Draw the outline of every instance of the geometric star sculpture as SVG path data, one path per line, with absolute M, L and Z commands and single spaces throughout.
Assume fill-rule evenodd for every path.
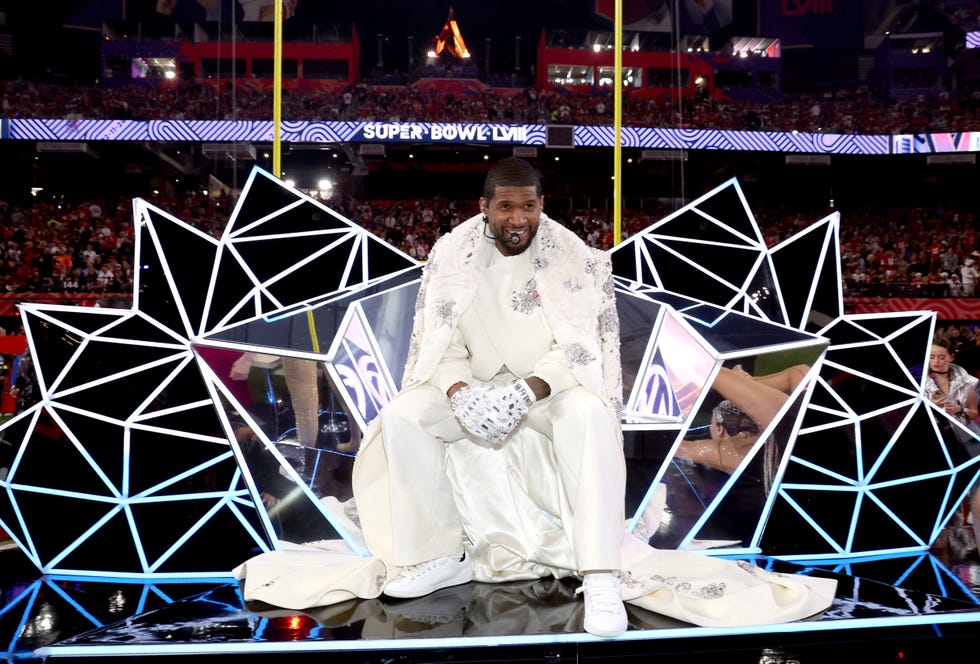
M 1 466 L 4 470 L 0 505 L 3 527 L 43 572 L 72 574 L 94 569 L 105 573 L 162 575 L 222 569 L 225 549 L 253 546 L 267 537 L 217 414 L 209 388 L 188 345 L 139 311 L 95 310 L 40 305 L 23 307 L 23 315 L 43 397 L 40 403 L 15 417 L 3 429 Z
M 0 428 L 0 525 L 43 573 L 153 577 L 221 576 L 258 551 L 275 549 L 281 540 L 342 538 L 358 553 L 366 553 L 328 501 L 295 457 L 321 452 L 278 439 L 207 358 L 209 353 L 258 352 L 323 368 L 332 415 L 344 411 L 354 440 L 400 386 L 422 265 L 319 202 L 255 168 L 219 240 L 140 200 L 134 201 L 137 273 L 132 310 L 108 310 L 24 304 L 23 317 L 40 384 L 41 401 Z M 922 372 L 935 320 L 934 313 L 851 316 L 843 312 L 836 213 L 769 249 L 737 183 L 732 179 L 611 250 L 621 323 L 629 510 L 635 528 L 666 483 L 666 508 L 654 544 L 719 552 L 756 551 L 787 557 L 845 556 L 928 547 L 976 478 L 980 462 L 967 460 L 953 434 L 958 425 L 921 398 Z M 710 475 L 677 452 L 704 424 L 715 401 L 717 376 L 737 364 L 755 374 L 802 366 L 805 370 L 759 438 L 730 472 Z M 286 491 L 276 505 L 267 504 L 265 482 L 285 483 Z M 328 458 L 343 460 L 338 444 Z
M 417 269 L 417 262 L 316 201 L 255 170 L 221 240 L 213 238 L 139 199 L 134 202 L 137 274 L 131 311 L 40 305 L 23 305 L 24 324 L 38 375 L 41 402 L 12 419 L 0 431 L 0 524 L 41 571 L 54 574 L 107 574 L 142 577 L 224 576 L 248 554 L 276 547 L 282 516 L 264 508 L 249 459 L 270 460 L 283 480 L 295 487 L 286 500 L 291 513 L 304 515 L 308 539 L 345 536 L 277 446 L 262 433 L 199 352 L 209 335 L 319 302 L 328 310 L 330 302 L 369 288 L 372 279 L 401 270 Z M 315 344 L 319 334 L 334 335 L 322 324 L 305 326 L 299 346 Z M 243 428 L 259 435 L 240 441 L 237 432 Z M 287 345 L 276 352 L 288 356 L 293 352 Z
M 700 495 L 702 514 L 690 524 L 691 530 L 673 542 L 688 547 L 707 532 L 715 538 L 729 536 L 735 548 L 797 558 L 842 557 L 928 548 L 980 474 L 980 459 L 970 460 L 952 432 L 970 433 L 922 397 L 923 367 L 929 354 L 936 313 L 845 315 L 839 255 L 839 215 L 835 213 L 773 247 L 767 248 L 736 180 L 728 181 L 611 250 L 620 290 L 671 306 L 687 324 L 713 330 L 735 311 L 778 328 L 789 346 L 803 349 L 819 338 L 825 349 L 806 363 L 811 366 L 804 394 L 797 398 L 793 421 L 759 447 L 784 446 L 771 488 L 750 538 L 732 528 L 730 502 L 745 503 L 746 491 L 739 478 L 754 471 L 745 463 L 707 500 Z M 702 366 L 706 361 L 710 371 L 741 356 L 765 333 L 745 327 L 743 333 L 713 341 L 703 334 Z M 626 434 L 647 443 L 658 435 L 676 445 L 696 422 L 687 419 L 678 434 L 663 424 L 640 424 Z M 689 375 L 699 356 L 694 350 L 677 362 Z M 673 460 L 667 456 L 653 479 L 661 480 Z M 628 373 L 628 338 L 623 335 L 624 373 Z M 653 494 L 651 488 L 635 511 L 638 518 Z M 705 391 L 710 384 L 707 378 L 695 386 Z M 791 340 L 788 329 L 805 336 Z M 664 359 L 678 356 L 675 347 Z M 677 347 L 675 332 L 668 337 Z
M 829 325 L 822 333 L 831 340 L 814 392 L 800 429 L 793 459 L 780 488 L 780 501 L 773 513 L 782 527 L 768 530 L 763 543 L 784 553 L 807 557 L 899 552 L 927 548 L 956 511 L 980 473 L 980 459 L 969 459 L 955 432 L 968 436 L 974 435 L 922 396 L 922 375 L 933 333 L 935 313 L 845 316 Z

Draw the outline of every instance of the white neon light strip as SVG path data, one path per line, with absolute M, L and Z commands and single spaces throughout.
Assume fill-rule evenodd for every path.
M 525 635 L 482 637 L 388 639 L 344 641 L 311 641 L 289 642 L 251 641 L 239 643 L 218 643 L 72 646 L 56 645 L 40 648 L 34 651 L 35 657 L 68 656 L 191 654 L 243 654 L 309 652 L 440 649 L 497 646 L 638 641 L 656 641 L 672 639 L 723 637 L 759 634 L 814 633 L 828 631 L 923 625 L 963 624 L 980 622 L 980 611 L 972 612 L 915 616 L 898 616 L 883 618 L 847 619 L 813 622 L 805 621 L 762 626 L 717 628 L 697 627 L 669 628 L 650 630 L 630 630 L 613 640 L 596 637 L 586 633 L 571 633 L 548 635 Z
M 155 248 L 160 261 L 160 269 L 171 293 L 175 295 L 174 301 L 176 310 L 183 328 L 177 331 L 186 338 L 190 337 L 193 329 L 192 325 L 185 307 L 179 296 L 179 292 L 170 265 L 168 257 L 158 235 L 154 222 L 147 221 L 144 225 L 152 243 Z M 164 215 L 182 227 L 187 225 L 174 219 L 176 218 L 166 215 Z

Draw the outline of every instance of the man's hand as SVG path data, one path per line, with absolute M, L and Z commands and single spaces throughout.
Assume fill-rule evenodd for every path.
M 486 397 L 489 403 L 501 410 L 514 412 L 518 420 L 526 414 L 529 406 L 537 400 L 533 391 L 526 381 L 521 378 L 509 384 L 492 388 L 488 392 Z
M 492 444 L 496 444 L 501 436 L 497 426 L 488 419 L 489 415 L 486 398 L 489 386 L 482 384 L 466 385 L 457 389 L 450 398 L 450 406 L 457 419 L 466 431 L 479 439 Z
M 450 401 L 454 414 L 467 431 L 490 444 L 496 446 L 513 431 L 536 398 L 533 392 L 524 380 L 519 380 L 510 384 L 493 388 L 484 385 L 467 386 L 456 391 Z

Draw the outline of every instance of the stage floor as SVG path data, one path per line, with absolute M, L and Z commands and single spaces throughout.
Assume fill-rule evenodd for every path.
M 865 661 L 924 661 L 980 645 L 980 566 L 975 553 L 955 561 L 929 554 L 832 561 L 789 562 L 751 557 L 756 564 L 778 571 L 838 578 L 838 595 L 830 610 L 807 621 L 749 628 L 720 629 L 691 626 L 630 606 L 630 631 L 615 640 L 598 639 L 581 631 L 581 600 L 574 595 L 576 583 L 551 579 L 504 584 L 471 583 L 413 600 L 358 600 L 304 612 L 244 603 L 234 579 L 192 579 L 151 583 L 89 578 L 42 577 L 17 550 L 1 551 L 0 658 L 9 661 L 144 658 L 207 656 L 210 661 L 245 654 L 271 657 L 288 653 L 322 658 L 330 652 L 330 662 L 446 662 L 547 661 L 637 657 L 665 662 L 697 654 L 700 661 L 753 662 L 815 662 L 843 654 Z

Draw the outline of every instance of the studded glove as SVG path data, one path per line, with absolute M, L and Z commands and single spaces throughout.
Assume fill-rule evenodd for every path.
M 513 412 L 518 420 L 526 414 L 529 406 L 535 402 L 536 398 L 533 391 L 524 379 L 519 379 L 509 384 L 500 386 L 490 389 L 486 396 L 487 401 L 495 406 L 499 411 Z
M 518 380 L 508 385 L 492 388 L 482 385 L 465 387 L 455 392 L 451 400 L 452 409 L 458 420 L 470 433 L 492 445 L 496 446 L 513 431 L 535 399 L 533 392 L 524 380 Z
M 450 399 L 450 404 L 452 411 L 465 430 L 480 440 L 494 444 L 500 439 L 500 433 L 496 427 L 489 422 L 487 408 L 486 395 L 490 388 L 483 384 L 475 384 L 462 387 L 455 392 Z

